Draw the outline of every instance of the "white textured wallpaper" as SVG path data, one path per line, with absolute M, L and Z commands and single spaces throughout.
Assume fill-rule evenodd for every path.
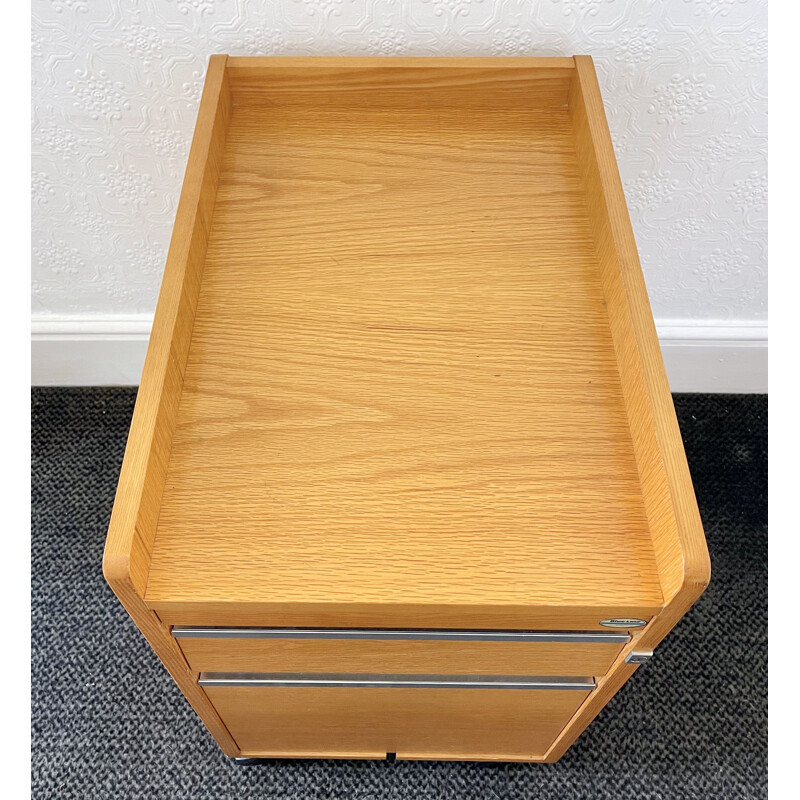
M 154 309 L 208 56 L 216 52 L 237 55 L 567 55 L 586 53 L 594 56 L 655 315 L 660 319 L 761 320 L 766 318 L 767 106 L 766 0 L 270 0 L 32 0 L 33 168 L 32 298 L 34 314 L 148 313 Z

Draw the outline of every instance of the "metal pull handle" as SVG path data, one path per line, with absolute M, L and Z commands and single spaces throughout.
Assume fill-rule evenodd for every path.
M 440 630 L 386 629 L 267 628 L 245 627 L 235 628 L 174 626 L 172 630 L 173 638 L 317 639 L 364 640 L 511 642 L 611 643 L 625 644 L 631 639 L 627 633 L 600 631 L 524 631 L 502 630 Z
M 366 674 L 312 673 L 301 674 L 283 673 L 201 673 L 198 682 L 203 687 L 283 687 L 326 688 L 410 688 L 433 689 L 499 689 L 574 690 L 586 691 L 595 689 L 595 680 L 590 677 L 503 676 L 442 675 L 410 674 Z

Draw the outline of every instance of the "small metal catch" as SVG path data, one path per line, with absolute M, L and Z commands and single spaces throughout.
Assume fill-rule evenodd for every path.
M 625 661 L 626 663 L 639 664 L 647 663 L 653 656 L 653 650 L 646 651 L 642 650 L 643 651 L 632 651 L 626 656 Z

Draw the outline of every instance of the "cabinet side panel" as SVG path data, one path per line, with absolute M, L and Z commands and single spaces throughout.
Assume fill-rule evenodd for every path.
M 110 583 L 115 594 L 155 652 L 225 755 L 232 757 L 240 756 L 240 749 L 211 703 L 205 691 L 197 682 L 197 675 L 188 665 L 176 642 L 171 636 L 169 627 L 163 624 L 155 613 L 147 609 L 130 581 L 116 580 Z
M 633 645 L 627 645 L 607 674 L 596 679 L 596 687 L 566 725 L 546 754 L 544 760 L 551 763 L 558 761 L 586 728 L 637 669 L 638 665 L 625 662 L 625 656 L 633 649 Z
M 570 95 L 570 112 L 573 122 L 576 150 L 584 179 L 607 306 L 647 512 L 664 598 L 665 606 L 623 650 L 547 753 L 546 761 L 557 761 L 638 667 L 624 661 L 632 650 L 652 650 L 695 602 L 707 585 L 711 574 L 708 552 L 658 341 L 593 62 L 590 56 L 575 56 L 576 72 Z
M 231 101 L 225 69 L 227 56 L 211 56 L 181 194 L 148 349 L 121 471 L 104 554 L 103 571 L 108 583 L 227 756 L 238 755 L 238 747 L 219 718 L 171 636 L 169 627 L 144 605 L 143 597 L 146 587 L 153 544 L 188 351 L 231 108 Z

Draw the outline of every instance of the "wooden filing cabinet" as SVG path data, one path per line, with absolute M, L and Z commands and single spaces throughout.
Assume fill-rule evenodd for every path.
M 233 757 L 342 757 L 556 761 L 700 595 L 709 580 L 708 556 L 591 58 L 243 58 L 211 57 L 107 540 L 103 570 L 110 584 L 224 752 Z

